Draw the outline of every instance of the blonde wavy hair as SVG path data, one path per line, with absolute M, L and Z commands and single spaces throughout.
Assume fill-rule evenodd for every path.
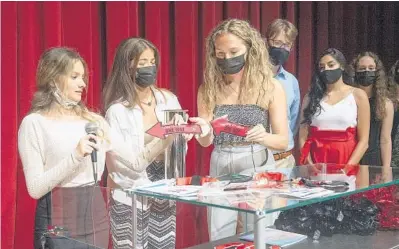
M 32 113 L 45 113 L 56 109 L 58 105 L 54 93 L 57 89 L 57 83 L 59 89 L 64 90 L 66 87 L 66 79 L 72 70 L 75 63 L 79 61 L 83 64 L 85 72 L 83 81 L 84 80 L 87 90 L 88 82 L 88 71 L 87 64 L 84 59 L 80 56 L 78 52 L 73 49 L 64 47 L 56 47 L 46 50 L 41 56 L 38 65 L 36 75 L 36 80 L 37 90 L 34 95 L 30 111 Z M 99 115 L 89 111 L 85 105 L 84 101 L 81 101 L 71 109 L 79 116 L 89 121 L 99 121 Z
M 204 74 L 203 93 L 205 105 L 209 113 L 212 113 L 218 99 L 221 95 L 225 81 L 224 74 L 216 62 L 215 41 L 219 35 L 227 33 L 232 34 L 238 37 L 243 41 L 247 48 L 246 61 L 240 87 L 238 100 L 240 104 L 246 104 L 255 96 L 259 96 L 259 106 L 267 109 L 272 97 L 269 93 L 273 90 L 272 83 L 273 75 L 265 42 L 260 33 L 246 21 L 237 19 L 230 19 L 224 21 L 214 28 L 206 39 L 206 65 Z

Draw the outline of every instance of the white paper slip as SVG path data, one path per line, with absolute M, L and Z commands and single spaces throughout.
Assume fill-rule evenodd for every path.
M 285 197 L 293 198 L 306 199 L 316 198 L 318 197 L 327 196 L 335 193 L 334 191 L 325 189 L 323 188 L 307 188 L 303 187 L 305 188 L 301 188 L 281 189 L 278 190 L 273 194 Z
M 188 185 L 186 186 L 162 186 L 154 187 L 143 189 L 143 191 L 146 191 L 158 194 L 170 195 L 182 197 L 192 196 L 196 196 L 201 188 L 201 186 Z

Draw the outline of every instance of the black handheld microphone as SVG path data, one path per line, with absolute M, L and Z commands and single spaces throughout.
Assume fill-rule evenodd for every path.
M 98 169 L 97 162 L 97 151 L 95 150 L 93 150 L 91 154 L 92 165 L 93 169 L 93 176 L 95 184 L 97 184 L 97 179 L 98 175 L 97 173 Z M 94 122 L 90 122 L 86 124 L 85 129 L 86 133 L 88 134 L 97 135 L 97 132 L 99 128 L 98 124 Z M 90 139 L 90 141 L 95 143 L 95 141 L 94 139 Z

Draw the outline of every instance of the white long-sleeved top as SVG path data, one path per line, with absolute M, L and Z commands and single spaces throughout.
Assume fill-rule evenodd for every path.
M 75 187 L 94 183 L 92 164 L 90 156 L 83 157 L 76 154 L 76 148 L 81 138 L 86 135 L 85 126 L 89 121 L 85 120 L 62 120 L 52 119 L 37 113 L 33 113 L 26 116 L 21 123 L 18 134 L 18 148 L 23 167 L 28 191 L 31 196 L 36 199 L 40 198 L 50 191 L 56 186 L 67 187 Z M 97 154 L 98 166 L 98 177 L 100 177 L 104 171 L 105 153 L 109 147 L 109 143 L 101 143 L 100 149 Z
M 156 139 L 145 145 L 144 140 L 143 113 L 140 107 L 128 108 L 122 103 L 117 103 L 110 106 L 107 111 L 105 116 L 111 128 L 113 134 L 118 134 L 118 136 L 123 138 L 123 144 L 129 147 L 129 150 L 133 153 L 144 153 L 153 150 L 155 145 L 160 140 Z M 143 161 L 138 165 L 136 169 L 132 171 L 129 169 L 130 174 L 126 174 L 126 167 L 120 160 L 116 160 L 111 156 L 107 156 L 107 165 L 111 179 L 122 188 L 129 188 L 149 183 L 149 181 L 145 170 L 152 161 L 151 160 Z M 155 111 L 157 118 L 160 122 L 164 123 L 165 110 L 172 110 L 181 109 L 181 107 L 176 96 L 170 92 L 153 88 L 151 88 L 154 94 L 156 103 Z M 118 149 L 113 146 L 116 153 L 120 153 L 119 149 Z
M 48 193 L 56 186 L 65 187 L 74 187 L 94 184 L 91 156 L 81 157 L 76 152 L 76 148 L 81 138 L 86 135 L 85 126 L 89 120 L 67 120 L 53 119 L 37 113 L 33 113 L 26 116 L 21 123 L 18 134 L 18 148 L 23 167 L 28 191 L 32 198 L 38 199 Z M 111 178 L 124 189 L 147 183 L 148 179 L 145 171 L 147 167 L 157 155 L 152 152 L 157 151 L 162 151 L 166 146 L 164 142 L 156 138 L 144 147 L 144 135 L 141 109 L 137 108 L 129 109 L 121 104 L 115 104 L 107 111 L 107 118 L 112 126 L 112 130 L 104 119 L 98 116 L 101 129 L 105 135 L 100 145 L 100 149 L 97 153 L 98 180 L 103 172 L 106 158 Z M 154 90 L 157 102 L 156 111 L 159 120 L 163 120 L 164 110 L 169 109 L 181 109 L 176 96 L 168 92 L 162 94 L 159 90 Z
M 18 148 L 23 167 L 27 188 L 30 196 L 36 199 L 40 198 L 52 190 L 55 186 L 64 187 L 75 187 L 94 184 L 93 170 L 90 156 L 83 157 L 77 154 L 76 148 L 81 138 L 86 135 L 85 126 L 89 121 L 87 120 L 71 120 L 53 119 L 37 113 L 33 113 L 26 116 L 21 123 L 18 134 Z M 124 139 L 120 134 L 109 128 L 108 123 L 101 117 L 97 115 L 97 120 L 102 134 L 97 155 L 98 174 L 97 178 L 99 180 L 104 170 L 105 160 L 106 156 L 111 165 L 118 165 L 118 173 L 127 177 L 134 179 L 137 174 L 145 174 L 146 165 L 149 165 L 156 156 L 154 152 L 163 150 L 167 144 L 164 140 L 156 139 L 148 145 L 146 150 L 139 151 L 129 145 L 132 143 L 125 143 Z

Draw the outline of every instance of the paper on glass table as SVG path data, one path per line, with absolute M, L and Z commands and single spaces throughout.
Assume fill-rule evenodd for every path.
M 346 191 L 354 191 L 356 188 L 356 176 L 348 176 L 345 174 L 320 174 L 320 173 L 315 176 L 311 176 L 310 178 L 311 180 L 330 181 L 340 181 L 347 182 L 349 185 L 349 189 Z
M 201 188 L 201 186 L 190 185 L 178 186 L 175 185 L 175 180 L 173 179 L 170 179 L 166 180 L 162 180 L 154 182 L 150 184 L 144 185 L 136 188 L 137 190 L 146 191 L 153 193 L 165 195 L 168 195 L 180 197 L 196 197 L 198 193 L 198 192 Z
M 279 189 L 275 189 L 275 190 L 274 194 L 286 197 L 302 199 L 309 199 L 326 196 L 336 193 L 334 191 L 321 188 L 317 187 L 315 188 L 297 187 L 299 188 Z

